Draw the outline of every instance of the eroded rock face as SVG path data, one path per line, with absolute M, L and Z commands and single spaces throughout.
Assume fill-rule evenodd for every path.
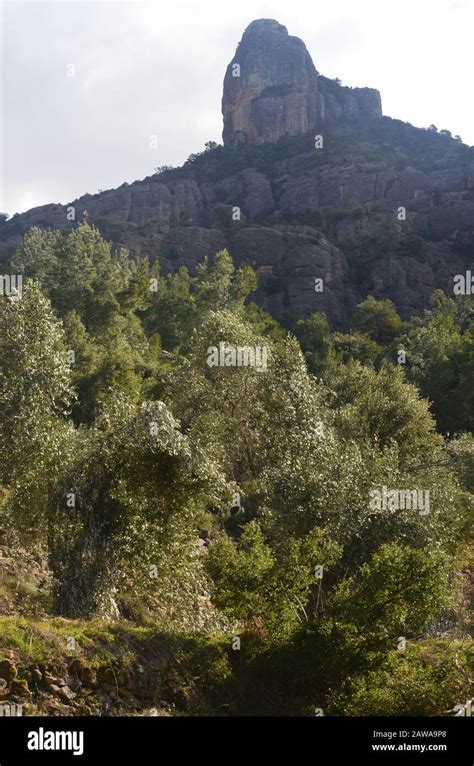
M 275 141 L 282 136 L 307 132 L 317 124 L 317 75 L 315 67 L 303 41 L 296 37 L 289 35 L 287 29 L 276 21 L 263 19 L 252 22 L 246 30 L 225 75 L 222 106 L 224 121 L 223 144 L 246 142 L 256 144 Z
M 223 139 L 225 145 L 237 145 L 241 143 L 259 144 L 276 141 L 282 137 L 295 135 L 322 128 L 326 124 L 345 119 L 376 118 L 382 115 L 380 93 L 370 88 L 347 88 L 318 74 L 303 41 L 289 34 L 286 28 L 274 20 L 261 19 L 251 23 L 246 30 L 226 71 L 222 104 L 224 122 Z
M 352 88 L 341 85 L 334 81 L 318 75 L 318 111 L 321 126 L 337 123 L 339 121 L 346 121 L 362 119 L 372 119 L 382 117 L 382 108 L 380 92 L 373 88 Z

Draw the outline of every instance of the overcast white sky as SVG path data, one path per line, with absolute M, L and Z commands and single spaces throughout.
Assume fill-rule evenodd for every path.
M 114 187 L 147 176 L 160 164 L 180 165 L 190 153 L 202 150 L 207 139 L 221 141 L 221 102 L 223 75 L 246 26 L 255 18 L 275 18 L 304 41 L 320 74 L 341 78 L 345 85 L 377 87 L 381 92 L 384 113 L 426 127 L 432 123 L 460 135 L 466 143 L 474 144 L 473 69 L 474 0 L 295 0 L 155 0 L 151 2 L 122 2 L 65 0 L 28 2 L 1 2 L 1 159 L 0 210 L 11 214 L 50 202 L 68 202 L 85 193 Z M 157 135 L 157 148 L 150 147 L 150 135 Z

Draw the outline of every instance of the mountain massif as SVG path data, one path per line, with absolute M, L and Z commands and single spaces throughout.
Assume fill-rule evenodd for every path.
M 378 91 L 347 88 L 318 74 L 304 45 L 276 21 L 262 20 L 250 24 L 225 73 L 223 145 L 210 142 L 180 168 L 161 167 L 145 180 L 62 204 L 46 205 L 0 221 L 0 527 L 0 719 L 6 716 L 120 716 L 121 734 L 130 716 L 205 717 L 293 716 L 330 720 L 339 715 L 364 720 L 363 753 L 367 754 L 367 734 L 390 716 L 469 717 L 473 703 L 473 653 L 474 303 L 467 293 L 474 236 L 474 151 L 445 130 L 423 129 L 383 116 Z M 446 726 L 437 724 L 431 747 L 445 747 L 460 760 L 460 738 L 438 744 Z M 76 33 L 76 13 L 63 28 L 55 18 L 56 42 Z
M 346 328 L 356 305 L 369 294 L 393 300 L 403 318 L 425 307 L 435 287 L 452 294 L 454 277 L 467 271 L 474 244 L 474 150 L 445 130 L 421 129 L 382 115 L 380 94 L 372 88 L 348 88 L 319 74 L 303 42 L 274 20 L 254 20 L 245 31 L 225 74 L 222 107 L 224 123 L 222 146 L 209 141 L 204 152 L 190 157 L 182 168 L 161 168 L 143 180 L 75 200 L 68 205 L 47 204 L 0 222 L 0 260 L 6 265 L 26 231 L 33 226 L 68 229 L 84 216 L 117 246 L 126 246 L 133 256 L 159 260 L 163 275 L 186 265 L 192 272 L 203 258 L 227 247 L 236 264 L 250 263 L 256 268 L 259 286 L 253 298 L 279 320 L 324 310 L 334 328 Z

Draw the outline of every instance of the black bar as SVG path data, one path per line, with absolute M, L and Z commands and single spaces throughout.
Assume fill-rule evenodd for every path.
M 179 763 L 184 756 L 191 764 L 210 761 L 225 765 L 237 761 L 242 764 L 260 757 L 267 764 L 272 757 L 292 763 L 329 764 L 340 762 L 347 764 L 438 764 L 442 766 L 473 766 L 473 730 L 471 718 L 405 717 L 338 718 L 334 717 L 279 718 L 169 717 L 90 718 L 68 717 L 2 717 L 0 721 L 0 766 L 17 766 L 21 764 L 55 763 L 98 764 L 128 763 L 138 766 L 143 763 Z M 62 745 L 76 749 L 62 750 L 28 750 L 28 742 L 37 746 Z M 56 732 L 64 732 L 64 736 L 56 738 Z

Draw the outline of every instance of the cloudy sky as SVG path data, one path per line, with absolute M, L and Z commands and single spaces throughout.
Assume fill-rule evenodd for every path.
M 29 2 L 1 2 L 1 63 L 0 210 L 11 214 L 50 202 L 68 202 L 83 194 L 113 187 L 147 176 L 160 164 L 180 165 L 191 152 L 203 150 L 205 140 L 221 140 L 221 99 L 224 71 L 246 26 L 255 18 L 275 18 L 305 42 L 319 72 L 330 77 L 340 77 L 345 85 L 375 87 L 381 90 L 384 113 L 426 128 L 431 123 L 460 135 L 466 143 L 474 144 L 472 37 L 474 26 L 474 0 L 398 0 L 392 3 L 375 0 L 290 0 L 155 0 L 151 2 L 122 2 L 65 0 Z

